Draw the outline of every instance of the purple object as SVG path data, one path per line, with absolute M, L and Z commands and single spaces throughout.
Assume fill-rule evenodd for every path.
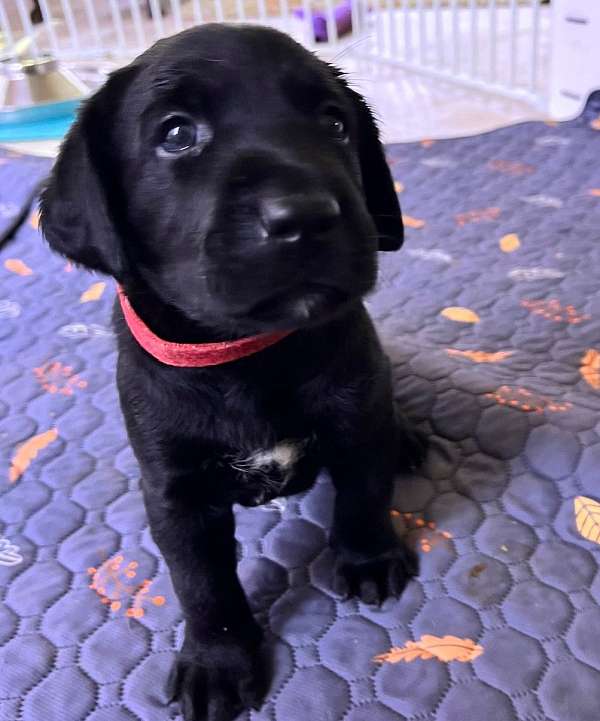
M 334 8 L 334 17 L 336 25 L 338 38 L 352 32 L 352 21 L 351 4 L 349 0 L 345 0 Z M 328 40 L 327 17 L 325 12 L 321 10 L 311 10 L 314 36 L 317 42 L 325 42 Z M 294 16 L 303 19 L 305 15 L 303 8 L 295 8 L 293 11 Z

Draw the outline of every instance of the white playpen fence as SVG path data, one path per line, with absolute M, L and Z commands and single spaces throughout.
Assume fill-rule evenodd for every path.
M 0 58 L 33 57 L 48 54 L 64 61 L 111 59 L 121 62 L 143 50 L 157 39 L 196 24 L 212 21 L 260 23 L 280 28 L 330 58 L 344 49 L 378 63 L 395 65 L 510 96 L 522 98 L 541 108 L 546 102 L 551 30 L 551 7 L 538 0 L 0 0 Z

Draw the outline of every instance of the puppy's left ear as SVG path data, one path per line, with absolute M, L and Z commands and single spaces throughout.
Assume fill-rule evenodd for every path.
M 337 76 L 354 107 L 358 122 L 358 147 L 360 167 L 367 208 L 374 221 L 379 237 L 379 250 L 392 251 L 400 248 L 404 240 L 404 230 L 401 211 L 393 180 L 379 136 L 379 131 L 371 110 L 362 95 L 350 88 L 338 70 Z

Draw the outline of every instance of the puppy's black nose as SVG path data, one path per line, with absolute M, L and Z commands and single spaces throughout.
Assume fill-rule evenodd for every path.
M 320 234 L 332 229 L 341 217 L 340 205 L 334 197 L 326 193 L 300 194 L 266 198 L 261 201 L 260 208 L 260 216 L 262 224 L 269 237 L 278 240 L 289 242 L 297 241 L 306 233 Z

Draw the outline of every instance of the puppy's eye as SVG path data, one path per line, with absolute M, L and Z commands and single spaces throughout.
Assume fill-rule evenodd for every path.
M 321 124 L 331 137 L 339 141 L 346 141 L 348 138 L 348 132 L 344 120 L 336 114 L 330 113 L 326 113 L 321 118 Z
M 183 117 L 173 117 L 165 121 L 160 129 L 159 140 L 159 149 L 166 153 L 177 153 L 188 149 L 196 145 L 198 137 L 197 125 L 190 119 Z

